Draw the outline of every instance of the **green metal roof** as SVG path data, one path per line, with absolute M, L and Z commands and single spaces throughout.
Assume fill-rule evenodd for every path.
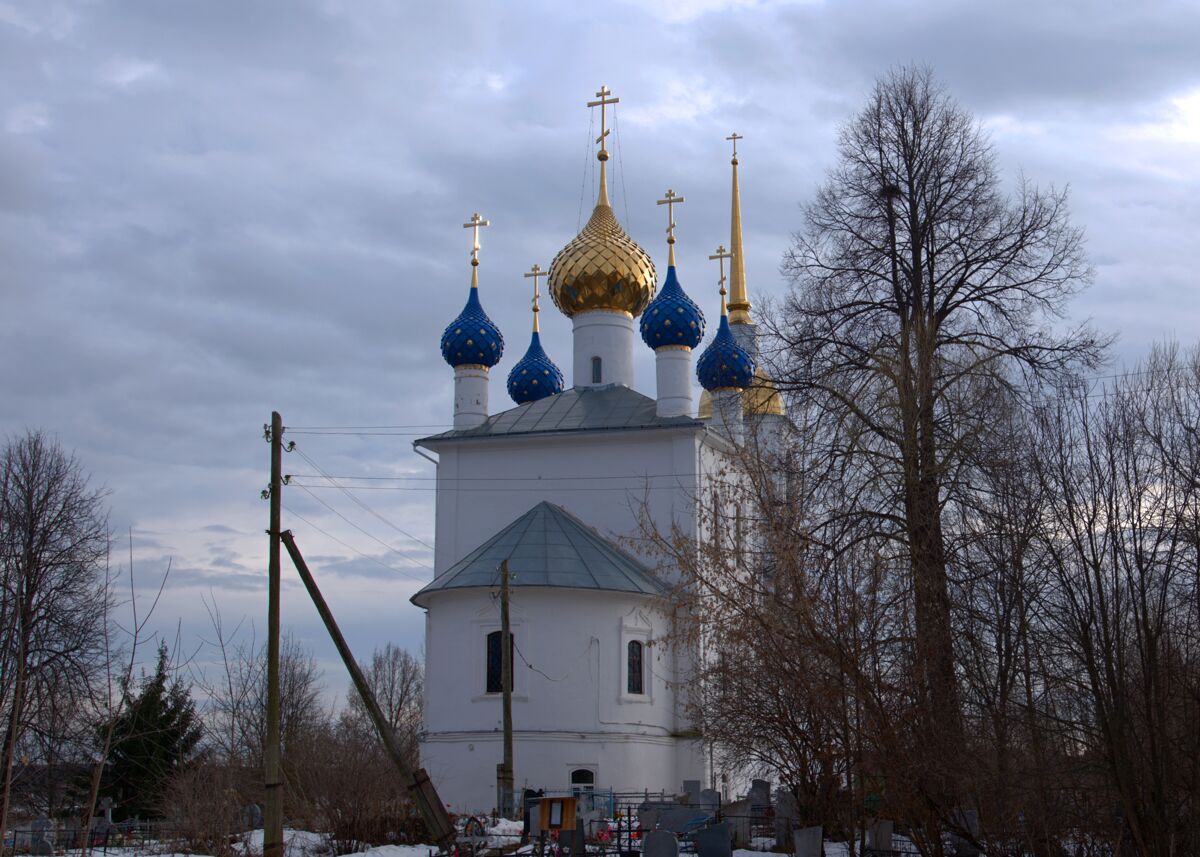
M 705 422 L 687 416 L 675 417 L 657 416 L 655 400 L 625 386 L 613 384 L 595 387 L 578 387 L 492 415 L 483 423 L 475 428 L 449 431 L 421 439 L 418 444 L 434 444 L 439 441 L 550 432 L 681 427 L 703 427 Z
M 602 537 L 593 529 L 559 506 L 543 501 L 497 533 L 413 596 L 411 601 L 419 606 L 428 593 L 457 588 L 498 586 L 500 562 L 508 560 L 511 586 L 565 587 L 578 589 L 616 591 L 657 595 L 667 592 L 667 586 L 655 578 L 643 564 Z

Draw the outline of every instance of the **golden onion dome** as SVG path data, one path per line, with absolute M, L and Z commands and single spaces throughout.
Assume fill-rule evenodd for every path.
M 617 220 L 602 188 L 602 196 L 584 229 L 556 255 L 551 264 L 548 277 L 550 295 L 556 306 L 568 317 L 592 310 L 612 310 L 626 312 L 635 317 L 643 311 L 655 294 L 656 274 L 654 265 L 648 254 L 628 236 Z
M 785 415 L 783 400 L 773 381 L 762 367 L 756 369 L 753 385 L 742 390 L 742 401 L 744 413 L 748 416 L 757 416 L 766 415 L 781 416 Z M 697 417 L 701 419 L 712 419 L 712 405 L 711 394 L 706 390 L 701 393 Z

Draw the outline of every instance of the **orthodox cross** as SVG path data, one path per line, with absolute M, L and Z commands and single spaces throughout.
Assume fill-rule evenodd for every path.
M 606 126 L 606 106 L 610 104 L 615 104 L 619 103 L 619 98 L 608 98 L 613 93 L 603 83 L 600 90 L 595 93 L 599 100 L 586 102 L 588 107 L 601 106 L 601 134 L 595 141 L 601 145 L 601 152 L 605 152 L 604 143 L 606 136 L 610 133 Z
M 546 276 L 547 272 L 540 268 L 540 264 L 534 263 L 530 271 L 522 275 L 526 278 L 532 278 L 534 282 L 534 293 L 532 303 L 532 307 L 534 315 L 533 322 L 533 327 L 534 331 L 538 331 L 539 295 L 538 277 Z
M 471 253 L 472 263 L 473 266 L 478 266 L 478 253 L 480 248 L 479 239 L 479 228 L 489 226 L 491 221 L 483 219 L 479 213 L 474 212 L 469 222 L 463 224 L 463 228 L 473 229 L 473 244 Z
M 722 299 L 722 307 L 724 310 L 724 298 L 726 294 L 725 284 L 726 280 L 724 268 L 724 260 L 733 258 L 733 254 L 727 251 L 723 245 L 719 245 L 715 254 L 708 257 L 711 260 L 718 260 L 720 268 L 720 277 L 719 282 Z
M 657 205 L 667 205 L 669 224 L 667 230 L 669 244 L 674 244 L 674 239 L 673 230 L 676 225 L 673 218 L 673 205 L 685 202 L 684 198 L 676 195 L 673 189 L 668 189 L 665 194 L 665 198 L 656 201 Z
M 743 139 L 745 137 L 734 132 L 729 137 L 725 138 L 728 141 L 732 141 L 733 147 L 732 157 L 736 163 L 737 153 L 736 148 L 738 139 Z

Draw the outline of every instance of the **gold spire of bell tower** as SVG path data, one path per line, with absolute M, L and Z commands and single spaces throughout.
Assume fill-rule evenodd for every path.
M 746 284 L 738 172 L 737 141 L 744 138 L 735 132 L 725 139 L 733 143 L 732 168 L 732 195 L 730 251 L 733 257 L 731 261 L 730 279 L 729 322 L 733 324 L 752 324 L 750 313 L 751 305 L 748 299 Z
M 601 133 L 595 142 L 601 146 L 596 156 L 600 163 L 599 193 L 597 201 L 597 205 L 609 206 L 606 175 L 606 163 L 609 157 L 606 147 L 606 138 L 610 132 L 606 125 L 606 109 L 607 105 L 619 103 L 619 98 L 610 98 L 612 92 L 603 83 L 600 90 L 595 93 L 599 100 L 586 102 L 589 108 L 597 106 L 601 106 Z

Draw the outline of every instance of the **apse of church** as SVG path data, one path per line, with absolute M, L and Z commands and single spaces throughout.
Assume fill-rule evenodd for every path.
M 756 334 L 747 300 L 735 134 L 730 245 L 717 248 L 719 313 L 715 336 L 692 366 L 708 325 L 699 303 L 687 294 L 675 257 L 677 207 L 686 200 L 669 189 L 658 202 L 667 215 L 667 269 L 660 289 L 652 256 L 625 231 L 608 199 L 609 117 L 620 100 L 603 86 L 588 106 L 598 112 L 598 194 L 589 220 L 544 269 L 537 263 L 525 274 L 533 290 L 529 347 L 507 375 L 506 388 L 515 406 L 492 411 L 489 400 L 490 371 L 501 362 L 506 341 L 483 307 L 493 299 L 481 270 L 481 232 L 490 222 L 477 213 L 463 225 L 471 234 L 471 273 L 466 305 L 441 336 L 442 355 L 454 372 L 453 429 L 415 442 L 436 460 L 435 577 L 411 600 L 426 611 L 426 677 L 422 763 L 453 811 L 485 811 L 496 804 L 495 772 L 501 756 L 500 616 L 495 596 L 501 562 L 508 562 L 513 663 L 512 712 L 516 788 L 677 791 L 685 779 L 710 782 L 706 748 L 686 717 L 687 678 L 698 653 L 666 642 L 671 637 L 669 596 L 677 573 L 639 550 L 636 537 L 645 523 L 695 538 L 702 526 L 698 502 L 749 434 L 768 441 L 786 419 L 769 379 L 757 364 Z M 542 278 L 553 304 L 572 324 L 571 384 L 539 339 Z M 634 390 L 635 333 L 655 353 L 655 396 Z M 692 395 L 693 376 L 705 391 L 698 414 Z

